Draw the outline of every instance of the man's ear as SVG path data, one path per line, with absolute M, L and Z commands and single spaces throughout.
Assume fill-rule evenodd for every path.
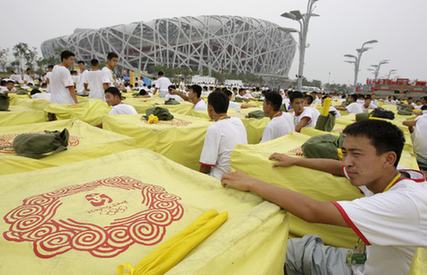
M 394 167 L 397 160 L 397 156 L 395 152 L 391 151 L 384 153 L 385 160 L 384 165 L 384 166 L 388 166 L 388 167 L 392 166 Z

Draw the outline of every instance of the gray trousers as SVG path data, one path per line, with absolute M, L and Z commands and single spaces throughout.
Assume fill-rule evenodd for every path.
M 322 241 L 318 236 L 311 235 L 307 235 L 302 238 L 296 238 L 288 240 L 287 255 L 285 266 L 285 275 L 298 275 L 302 274 L 307 275 L 349 275 L 353 274 L 351 267 L 346 264 L 346 256 L 349 249 L 341 248 L 337 248 L 324 245 Z

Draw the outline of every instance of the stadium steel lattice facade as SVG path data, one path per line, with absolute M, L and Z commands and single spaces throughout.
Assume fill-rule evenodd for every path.
M 248 17 L 230 16 L 200 16 L 198 17 L 178 17 L 163 19 L 158 19 L 147 22 L 138 22 L 97 29 L 76 29 L 73 34 L 48 40 L 42 43 L 41 49 L 44 57 L 48 57 L 56 54 L 63 49 L 68 49 L 76 53 L 77 58 L 88 61 L 92 58 L 105 59 L 106 54 L 111 51 L 118 53 L 120 57 L 120 65 L 128 69 L 145 71 L 151 66 L 186 67 L 196 71 L 206 70 L 213 71 L 224 71 L 238 73 L 251 73 L 260 75 L 287 76 L 296 50 L 296 42 L 290 34 L 280 30 L 278 25 L 267 21 Z

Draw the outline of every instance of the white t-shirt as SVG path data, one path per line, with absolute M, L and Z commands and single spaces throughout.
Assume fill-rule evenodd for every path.
M 412 136 L 414 148 L 414 152 L 418 155 L 422 157 L 423 159 L 427 159 L 427 111 L 423 111 L 423 114 L 421 115 L 416 118 L 416 122 Z
M 315 127 L 317 120 L 320 115 L 320 112 L 316 109 L 312 107 L 304 107 L 304 111 L 298 116 L 294 115 L 294 122 L 295 126 L 299 124 L 301 122 L 302 118 L 306 117 L 310 118 L 310 120 L 308 124 L 304 127 Z
M 20 74 L 11 74 L 10 77 L 11 80 L 15 81 L 15 83 L 21 83 L 23 82 L 22 78 Z
M 109 113 L 109 115 L 119 115 L 123 114 L 128 115 L 132 115 L 137 114 L 137 112 L 133 106 L 126 104 L 121 103 L 114 106 L 112 106 L 112 110 Z
M 220 180 L 224 173 L 229 172 L 231 167 L 230 162 L 231 153 L 236 144 L 247 144 L 247 135 L 246 130 L 241 120 L 238 118 L 231 117 L 226 119 L 220 120 L 208 127 L 200 159 L 200 163 L 203 165 L 211 166 L 211 170 L 210 175 Z
M 179 102 L 183 102 L 184 100 L 183 98 L 178 95 L 176 95 L 166 94 L 165 99 L 166 100 L 170 99 L 174 99 Z
M 194 106 L 194 111 L 207 111 L 207 106 L 204 100 L 202 98 L 201 100 L 197 102 Z
M 168 87 L 173 84 L 171 82 L 169 79 L 169 78 L 163 76 L 159 78 L 158 78 L 155 83 L 155 87 L 160 90 L 160 97 L 165 97 L 168 93 Z
M 423 176 L 418 172 L 412 171 L 413 174 L 417 173 L 416 179 L 403 179 L 399 181 L 390 189 L 383 193 L 368 195 L 363 198 L 350 201 L 344 201 L 334 202 L 334 204 L 340 212 L 346 222 L 366 245 L 367 260 L 364 265 L 353 266 L 353 273 L 358 275 L 367 274 L 380 274 L 395 275 L 408 274 L 413 257 L 415 253 L 416 247 L 427 247 L 427 184 Z M 423 182 L 421 183 L 415 181 L 415 180 Z
M 39 99 L 49 101 L 51 101 L 51 94 L 49 93 L 37 93 L 31 96 L 32 99 Z
M 261 142 L 262 143 L 275 139 L 293 132 L 295 128 L 295 127 L 292 115 L 288 113 L 283 112 L 281 116 L 275 117 L 273 117 L 269 124 L 268 124 L 264 130 Z
M 235 112 L 240 113 L 241 109 L 241 107 L 239 103 L 232 101 L 230 101 L 229 104 L 229 108 L 233 109 Z
M 65 104 L 73 104 L 75 103 L 69 92 L 68 87 L 74 86 L 74 84 L 69 70 L 65 67 L 61 65 L 55 65 L 52 71 L 50 80 L 51 100 L 52 103 Z
M 84 77 L 83 81 L 88 85 L 89 93 L 89 97 L 92 98 L 97 98 L 101 100 L 105 101 L 105 96 L 103 84 L 104 74 L 105 73 L 100 70 L 95 70 L 97 71 L 87 71 L 87 72 Z
M 50 71 L 48 72 L 47 72 L 44 78 L 45 78 L 45 82 L 46 81 L 48 80 L 49 82 L 47 84 L 47 92 L 50 93 L 51 77 L 52 72 Z
M 29 83 L 34 84 L 34 80 L 33 79 L 30 75 L 26 74 L 24 74 L 23 77 L 23 81 L 29 84 Z
M 110 87 L 115 85 L 114 84 L 113 71 L 106 66 L 102 68 L 103 78 L 102 82 L 109 85 Z
M 354 114 L 363 113 L 364 111 L 362 105 L 356 102 L 352 102 L 354 103 L 351 103 L 345 107 L 348 112 L 349 113 Z
M 88 70 L 84 70 L 79 76 L 79 77 L 76 87 L 77 93 L 81 95 L 84 94 L 84 83 L 86 76 L 89 71 Z

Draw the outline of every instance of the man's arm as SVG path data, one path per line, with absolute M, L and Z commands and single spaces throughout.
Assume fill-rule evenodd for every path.
M 68 87 L 67 87 L 71 96 L 76 104 L 78 103 L 78 101 L 76 95 L 75 88 L 74 86 L 70 86 Z
M 340 161 L 331 159 L 313 158 L 308 158 L 292 157 L 285 154 L 277 153 L 273 153 L 269 159 L 275 161 L 273 167 L 283 167 L 298 166 L 325 172 L 332 174 L 332 175 L 344 177 L 345 175 L 343 169 L 343 163 Z
M 416 120 L 409 120 L 405 121 L 402 123 L 403 125 L 408 127 L 408 129 L 410 132 L 411 134 L 414 130 L 414 128 L 416 124 Z
M 176 90 L 172 91 L 171 90 L 171 94 L 174 94 L 179 96 L 186 101 L 191 101 L 188 96 L 184 93 Z
M 224 175 L 222 179 L 222 185 L 225 187 L 230 187 L 242 191 L 248 191 L 258 195 L 264 199 L 269 201 L 277 205 L 296 216 L 310 223 L 318 223 L 343 226 L 347 226 L 338 209 L 330 202 L 321 202 L 299 193 L 290 190 L 266 183 L 246 175 L 240 172 L 235 172 Z
M 300 132 L 303 127 L 307 126 L 310 122 L 311 118 L 309 117 L 303 117 L 299 123 L 295 126 L 295 130 L 296 132 Z
M 88 84 L 89 83 L 84 83 L 84 89 L 85 91 L 89 91 Z

